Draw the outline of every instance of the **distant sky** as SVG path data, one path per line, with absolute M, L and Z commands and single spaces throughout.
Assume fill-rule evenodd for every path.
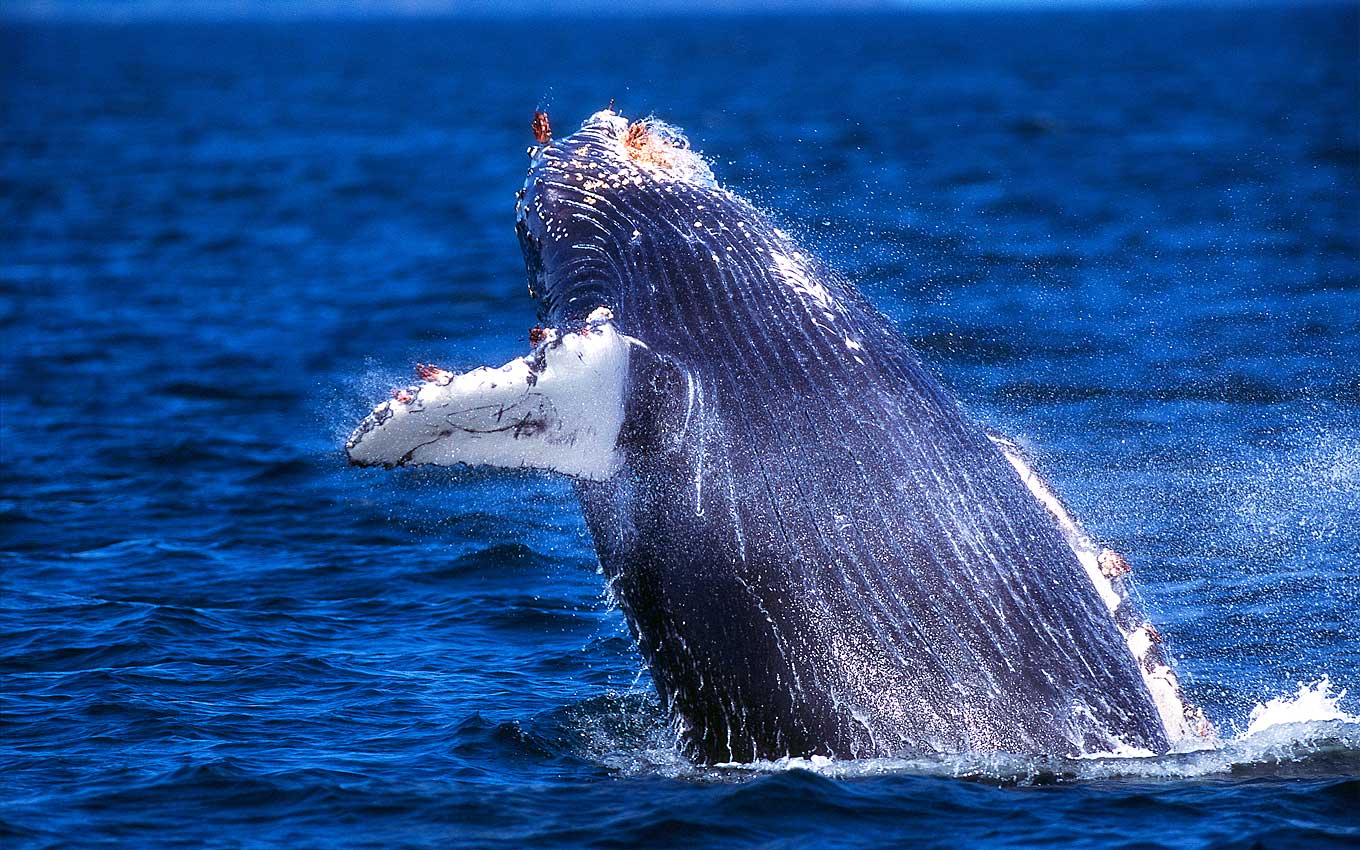
M 442 15 L 505 15 L 551 13 L 614 14 L 652 11 L 677 12 L 755 12 L 865 10 L 879 9 L 1012 7 L 1135 6 L 1179 5 L 1178 0 L 652 0 L 646 3 L 615 0 L 410 0 L 0 0 L 0 17 L 51 19 L 238 18 L 362 17 Z M 1212 5 L 1249 5 L 1253 0 L 1205 0 Z

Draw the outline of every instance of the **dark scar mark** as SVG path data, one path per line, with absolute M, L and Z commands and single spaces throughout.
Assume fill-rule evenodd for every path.
M 528 412 L 509 424 L 497 428 L 481 429 L 458 426 L 458 430 L 471 434 L 489 434 L 510 432 L 513 439 L 532 436 L 545 432 L 548 428 L 548 424 L 545 418 L 535 418 L 534 412 Z
M 389 464 L 384 464 L 384 467 L 390 469 L 399 466 L 403 466 L 412 461 L 415 453 L 425 447 L 431 445 L 448 436 L 453 432 L 449 431 L 444 431 L 437 434 L 430 440 L 412 447 L 409 451 L 400 457 L 395 463 Z

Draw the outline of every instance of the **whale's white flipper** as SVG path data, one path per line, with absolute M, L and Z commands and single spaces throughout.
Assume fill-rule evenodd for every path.
M 1015 442 L 999 434 L 989 433 L 991 440 L 997 445 L 1033 495 L 1057 521 L 1062 532 L 1115 621 L 1135 659 L 1173 747 L 1190 748 L 1214 742 L 1217 734 L 1200 708 L 1190 703 L 1184 696 L 1178 678 L 1161 649 L 1161 639 L 1156 630 L 1135 607 L 1125 580 L 1131 569 L 1123 557 L 1111 549 L 1102 547 L 1094 541 L 1023 454 Z
M 554 471 L 581 478 L 603 480 L 613 476 L 619 465 L 615 444 L 624 420 L 624 403 L 630 346 L 640 343 L 615 331 L 607 309 L 594 312 L 584 329 L 572 331 L 546 331 L 529 356 L 517 358 L 498 369 L 483 367 L 458 375 L 431 367 L 422 367 L 423 384 L 394 392 L 393 399 L 380 404 L 352 433 L 345 447 L 350 461 L 357 465 L 481 465 Z

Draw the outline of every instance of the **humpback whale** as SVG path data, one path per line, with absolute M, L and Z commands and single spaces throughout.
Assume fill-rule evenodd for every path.
M 1162 752 L 1213 736 L 1201 712 L 1185 700 L 1156 633 L 1129 598 L 1127 563 L 1084 531 L 1016 444 L 973 420 L 890 322 L 852 285 L 751 204 L 723 186 L 679 131 L 654 118 L 632 122 L 610 109 L 592 115 L 572 134 L 554 140 L 545 116 L 536 115 L 529 173 L 516 205 L 516 224 L 538 317 L 529 352 L 503 366 L 461 373 L 421 365 L 420 383 L 395 392 L 360 423 L 345 445 L 349 460 L 360 465 L 464 464 L 548 470 L 571 476 L 611 592 L 623 611 L 685 752 L 706 763 L 818 755 L 843 758 L 986 751 L 1070 754 L 1136 750 Z

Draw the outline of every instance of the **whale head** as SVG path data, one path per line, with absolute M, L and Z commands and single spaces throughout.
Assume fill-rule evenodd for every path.
M 460 374 L 423 366 L 422 383 L 397 390 L 360 423 L 345 445 L 350 462 L 361 465 L 481 465 L 548 470 L 596 481 L 611 479 L 623 462 L 616 447 L 631 392 L 630 363 L 649 363 L 646 343 L 628 333 L 630 313 L 677 262 L 682 253 L 708 257 L 694 222 L 675 239 L 680 220 L 693 221 L 693 209 L 713 208 L 718 195 L 732 196 L 718 186 L 709 167 L 679 132 L 654 119 L 632 122 L 607 109 L 588 118 L 577 132 L 555 141 L 549 139 L 544 115 L 533 127 L 540 140 L 516 208 L 517 229 L 542 327 L 529 334 L 533 350 L 498 369 L 483 368 Z M 665 369 L 635 369 L 653 384 L 671 386 L 676 369 L 668 364 Z
M 647 276 L 657 254 L 647 246 L 677 236 L 692 238 L 693 215 L 681 211 L 704 205 L 695 195 L 729 194 L 719 187 L 708 165 L 679 131 L 653 117 L 632 122 L 609 109 L 588 117 L 576 132 L 531 150 L 532 162 L 516 207 L 517 231 L 525 257 L 530 292 L 539 305 L 540 319 L 552 324 L 571 324 L 603 305 L 622 320 L 628 313 L 628 281 Z

